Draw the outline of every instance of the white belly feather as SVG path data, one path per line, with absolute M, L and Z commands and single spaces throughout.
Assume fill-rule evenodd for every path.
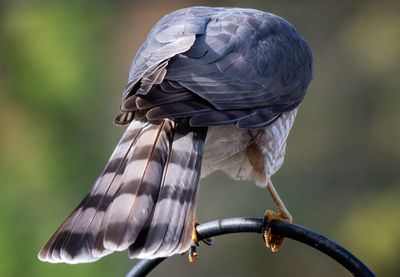
M 202 178 L 217 170 L 223 170 L 233 178 L 245 180 L 251 179 L 256 181 L 259 186 L 264 187 L 269 179 L 280 167 L 283 163 L 286 145 L 286 140 L 295 118 L 298 109 L 297 108 L 289 112 L 282 114 L 275 122 L 264 129 L 254 130 L 245 130 L 236 128 L 236 126 L 217 126 L 209 127 L 203 157 L 201 173 Z M 257 146 L 260 155 L 255 155 L 262 158 L 263 169 L 262 172 L 253 166 L 254 162 L 249 160 L 255 158 L 254 154 L 250 156 L 247 150 L 249 146 Z

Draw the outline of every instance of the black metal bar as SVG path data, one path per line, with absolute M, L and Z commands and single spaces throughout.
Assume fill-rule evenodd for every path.
M 301 242 L 314 248 L 324 253 L 339 263 L 355 276 L 360 277 L 374 277 L 375 275 L 369 268 L 356 257 L 347 250 L 332 240 L 316 232 L 301 226 L 275 220 L 270 222 L 271 233 L 276 234 Z M 242 218 L 231 218 L 223 219 L 201 224 L 196 227 L 199 238 L 206 238 L 213 237 L 230 233 L 249 232 L 262 233 L 263 218 L 254 218 L 244 217 Z M 155 267 L 166 258 L 159 258 L 151 260 L 139 260 L 131 270 L 125 277 L 140 277 L 145 276 Z
M 155 259 L 147 259 L 139 260 L 135 265 L 128 273 L 126 276 L 127 277 L 134 277 L 145 276 L 150 272 L 159 264 L 164 260 L 167 258 L 157 258 Z
M 364 263 L 342 246 L 330 239 L 312 230 L 301 226 L 280 221 L 271 221 L 271 232 L 282 235 L 283 236 L 306 244 L 324 253 L 339 263 L 355 276 L 360 277 L 374 277 L 375 275 Z

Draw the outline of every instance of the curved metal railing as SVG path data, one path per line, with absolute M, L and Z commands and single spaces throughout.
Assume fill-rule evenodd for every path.
M 355 276 L 364 277 L 372 277 L 376 275 L 362 262 L 355 256 L 343 247 L 332 240 L 310 229 L 297 225 L 280 221 L 272 220 L 269 225 L 272 234 L 278 234 L 287 238 L 298 241 L 314 248 L 324 253 L 331 258 L 335 260 Z M 247 232 L 262 233 L 264 218 L 258 218 L 242 217 L 240 218 L 227 218 L 201 224 L 196 227 L 199 239 L 203 239 L 231 233 Z M 157 258 L 150 260 L 139 260 L 125 277 L 138 277 L 145 276 L 166 258 Z

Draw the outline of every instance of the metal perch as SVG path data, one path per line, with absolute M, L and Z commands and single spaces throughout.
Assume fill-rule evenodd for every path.
M 275 220 L 270 223 L 271 232 L 300 242 L 310 246 L 324 253 L 339 263 L 355 276 L 371 277 L 375 275 L 365 264 L 347 250 L 332 240 L 310 229 L 297 225 Z M 198 225 L 196 228 L 200 239 L 208 238 L 231 233 L 247 232 L 262 233 L 263 218 L 257 218 L 243 217 L 241 218 L 232 218 L 222 219 Z M 157 258 L 150 260 L 139 260 L 125 277 L 138 277 L 145 276 L 166 258 Z

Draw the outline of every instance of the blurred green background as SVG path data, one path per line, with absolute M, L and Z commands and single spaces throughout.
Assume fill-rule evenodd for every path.
M 111 123 L 116 115 L 132 58 L 154 24 L 165 14 L 176 9 L 195 5 L 234 6 L 254 8 L 278 14 L 290 21 L 311 45 L 315 58 L 314 78 L 288 140 L 286 162 L 272 180 L 298 224 L 304 225 L 330 237 L 343 245 L 365 262 L 380 276 L 400 276 L 400 123 L 400 2 L 396 1 L 161 1 L 44 1 L 2 0 L 0 7 L 0 276 L 124 276 L 135 262 L 128 259 L 126 252 L 110 255 L 93 264 L 71 265 L 41 263 L 37 258 L 38 251 L 69 213 L 81 200 L 99 174 L 123 131 Z M 350 276 L 345 270 L 322 254 L 306 246 L 288 240 L 276 255 L 264 247 L 261 237 L 253 234 L 218 237 L 212 247 L 201 246 L 198 263 L 189 264 L 186 256 L 176 256 L 167 260 L 153 272 L 151 276 L 303 276 Z M 250 182 L 233 181 L 220 172 L 202 181 L 197 214 L 200 222 L 235 216 L 262 216 L 265 210 L 274 206 L 268 194 Z

